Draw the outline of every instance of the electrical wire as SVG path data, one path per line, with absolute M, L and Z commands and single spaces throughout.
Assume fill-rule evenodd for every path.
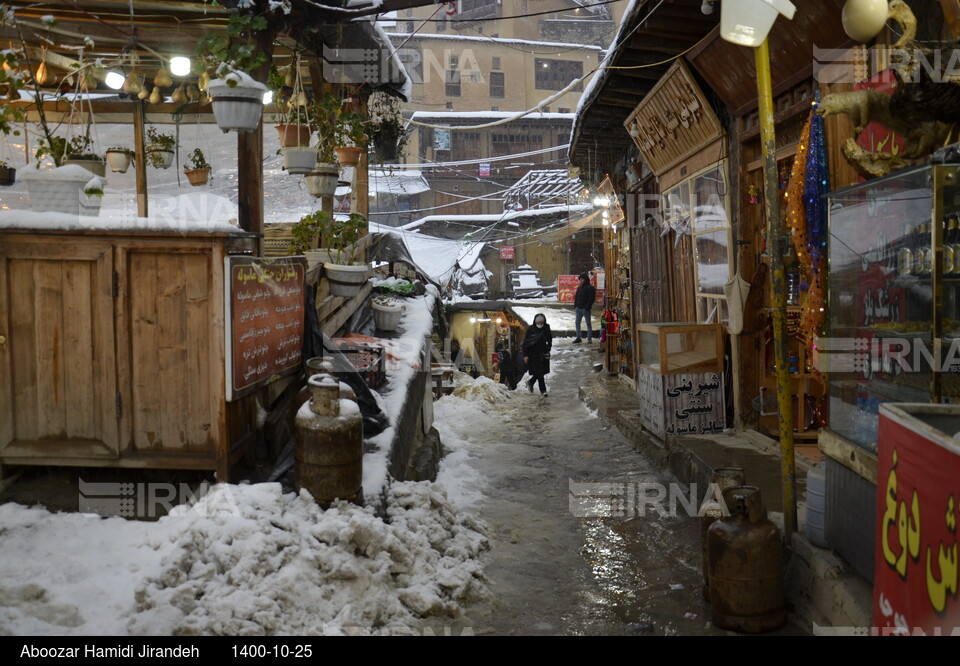
M 499 17 L 493 17 L 473 19 L 458 19 L 454 20 L 446 19 L 430 19 L 434 22 L 440 23 L 445 22 L 472 23 L 494 21 L 513 19 L 522 19 L 544 15 L 572 11 L 568 8 L 563 9 L 549 10 L 521 15 L 515 15 Z M 601 2 L 590 3 L 590 7 L 613 4 L 623 0 L 605 0 Z M 408 20 L 404 18 L 398 16 L 397 21 Z

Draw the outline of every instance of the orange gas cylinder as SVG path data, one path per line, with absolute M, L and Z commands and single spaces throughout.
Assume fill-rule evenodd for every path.
M 712 623 L 718 627 L 748 633 L 759 633 L 776 629 L 784 625 L 787 617 L 784 588 L 781 531 L 767 518 L 759 489 L 750 485 L 727 490 L 723 495 L 730 512 L 729 517 L 713 522 L 708 531 L 708 560 Z
M 722 501 L 722 493 L 728 489 L 745 485 L 745 471 L 739 467 L 725 467 L 714 470 L 710 482 L 716 486 L 708 489 L 708 497 L 712 490 L 714 499 L 704 503 L 701 508 L 701 527 L 700 532 L 701 540 L 702 572 L 703 578 L 702 595 L 706 602 L 710 600 L 707 542 L 707 536 L 709 528 L 715 521 L 724 518 L 729 512 L 726 506 Z M 718 498 L 717 492 L 721 494 Z

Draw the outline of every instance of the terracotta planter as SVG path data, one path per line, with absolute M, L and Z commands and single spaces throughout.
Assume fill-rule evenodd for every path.
M 82 167 L 97 176 L 104 177 L 105 175 L 105 164 L 103 160 L 99 158 L 95 159 L 65 158 L 62 162 L 62 166 L 70 165 L 74 165 Z
M 246 81 L 231 87 L 225 79 L 215 79 L 207 84 L 206 91 L 211 100 L 214 114 L 218 125 L 222 131 L 250 132 L 258 128 L 263 108 L 263 96 L 267 90 L 267 86 L 245 77 Z
M 369 277 L 369 267 L 365 265 L 345 265 L 329 263 L 325 263 L 324 267 L 329 285 L 330 294 L 335 296 L 352 297 L 357 295 Z
M 8 166 L 0 166 L 0 186 L 12 186 L 15 182 L 16 169 Z
M 342 166 L 357 166 L 364 151 L 363 149 L 355 147 L 338 147 L 334 149 L 338 163 Z
M 148 148 L 147 149 L 148 160 L 152 166 L 162 169 L 166 169 L 171 167 L 175 156 L 174 151 L 160 148 Z
M 306 183 L 308 190 L 313 196 L 318 197 L 334 194 L 338 185 L 339 173 L 339 169 L 336 165 L 328 164 L 317 164 L 314 170 L 305 176 Z
M 120 150 L 108 150 L 105 155 L 106 161 L 112 172 L 125 173 L 129 168 L 131 161 L 131 157 L 128 152 Z
M 191 185 L 196 186 L 207 184 L 211 170 L 208 166 L 207 168 L 199 169 L 185 170 L 185 174 Z
M 286 147 L 309 146 L 312 133 L 311 129 L 305 125 L 282 124 L 274 126 L 278 132 L 281 147 Z

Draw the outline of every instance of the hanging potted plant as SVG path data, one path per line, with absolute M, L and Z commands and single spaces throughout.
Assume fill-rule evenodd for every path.
M 337 119 L 341 106 L 341 100 L 335 95 L 329 94 L 314 102 L 310 108 L 312 126 L 317 128 L 317 141 L 316 145 L 317 161 L 316 166 L 305 178 L 308 191 L 315 197 L 327 196 L 335 193 L 339 178 L 339 167 L 334 161 L 334 150 L 339 140 L 339 132 L 337 124 Z
M 175 156 L 176 138 L 172 135 L 159 132 L 155 127 L 152 126 L 147 129 L 147 144 L 145 149 L 147 160 L 153 167 L 157 168 L 166 169 L 172 166 Z
M 104 161 L 99 155 L 92 152 L 91 147 L 93 143 L 89 136 L 75 136 L 67 144 L 65 155 L 61 165 L 68 165 L 73 164 L 83 167 L 95 175 L 100 176 L 105 176 L 105 166 Z
M 396 162 L 407 141 L 406 132 L 403 118 L 397 98 L 378 91 L 370 96 L 369 106 L 370 118 L 368 124 L 371 140 L 377 159 L 382 163 Z
M 207 162 L 201 149 L 198 146 L 188 157 L 190 164 L 184 164 L 184 172 L 191 185 L 198 186 L 206 184 L 210 175 L 211 167 Z
M 205 71 L 213 71 L 218 78 L 206 82 L 205 90 L 211 101 L 215 118 L 222 131 L 248 132 L 256 130 L 259 126 L 267 86 L 255 80 L 250 74 L 267 62 L 267 55 L 256 43 L 256 34 L 269 27 L 265 14 L 236 11 L 229 15 L 226 33 L 220 32 L 207 33 L 197 41 L 197 51 L 201 68 Z M 255 5 L 246 3 L 245 8 Z
M 273 94 L 273 102 L 277 110 L 274 118 L 281 148 L 303 146 L 309 146 L 311 140 L 312 132 L 309 122 L 309 102 L 300 82 L 299 71 L 299 62 L 297 59 L 284 75 L 274 66 L 270 69 L 269 86 Z
M 106 151 L 105 156 L 106 161 L 112 172 L 122 173 L 126 173 L 130 165 L 134 152 L 124 147 L 111 147 Z
M 359 163 L 361 155 L 366 151 L 369 140 L 367 120 L 362 113 L 351 108 L 347 110 L 341 110 L 338 115 L 335 131 L 337 139 L 335 150 L 337 160 L 341 166 L 355 166 Z
M 10 166 L 4 161 L 0 161 L 0 186 L 10 186 L 14 184 L 16 177 L 16 169 Z
M 382 295 L 374 298 L 371 303 L 376 328 L 383 331 L 392 331 L 396 329 L 399 324 L 400 318 L 405 306 L 401 300 L 390 296 Z

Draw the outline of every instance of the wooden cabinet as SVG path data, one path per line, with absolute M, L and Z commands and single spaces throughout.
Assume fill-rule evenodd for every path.
M 56 232 L 0 230 L 0 335 L 6 339 L 0 350 L 0 462 L 8 464 L 45 464 L 218 470 L 219 479 L 227 480 L 230 466 L 254 437 L 252 395 L 231 404 L 225 400 L 224 259 L 227 254 L 251 251 L 255 237 L 248 234 L 195 234 Z

